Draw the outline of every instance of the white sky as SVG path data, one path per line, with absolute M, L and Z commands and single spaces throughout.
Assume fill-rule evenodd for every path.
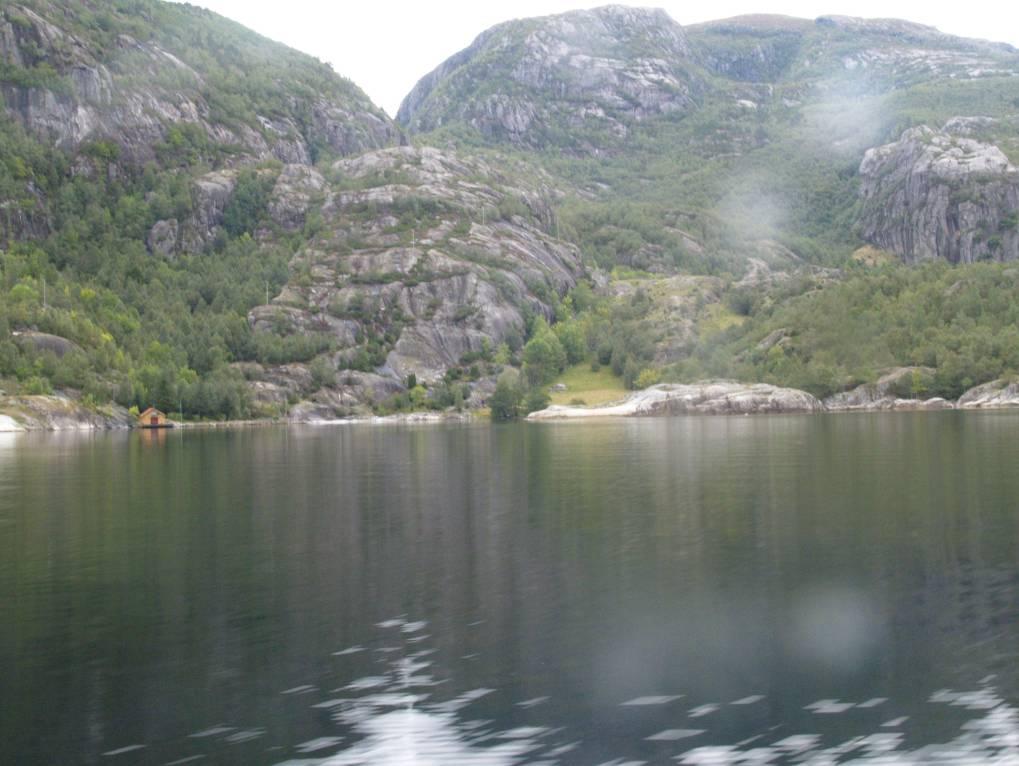
M 505 5 L 477 0 L 420 0 L 411 3 L 388 0 L 190 0 L 195 3 L 235 20 L 266 36 L 331 63 L 337 72 L 351 79 L 392 116 L 417 80 L 451 55 L 465 47 L 483 30 L 506 19 L 552 14 L 576 8 L 609 4 L 593 0 L 521 0 Z M 896 17 L 934 26 L 950 34 L 1008 42 L 1019 47 L 1019 4 L 1012 0 L 972 0 L 968 3 L 945 0 L 722 0 L 698 3 L 665 0 L 638 2 L 615 0 L 617 4 L 663 7 L 682 25 L 748 13 L 776 13 L 809 18 L 831 14 L 871 17 Z

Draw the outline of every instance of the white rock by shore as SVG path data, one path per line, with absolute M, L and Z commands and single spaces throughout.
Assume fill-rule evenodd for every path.
M 1019 407 L 1019 382 L 1004 380 L 996 380 L 975 387 L 966 392 L 958 401 L 957 406 L 962 409 L 1004 408 Z
M 129 428 L 133 425 L 133 419 L 125 408 L 111 405 L 95 410 L 86 407 L 73 398 L 62 395 L 45 396 L 34 395 L 28 396 L 0 397 L 0 432 L 98 430 Z
M 527 420 L 546 420 L 603 417 L 627 417 L 682 414 L 816 413 L 824 411 L 824 406 L 817 398 L 803 391 L 764 384 L 745 384 L 732 381 L 711 381 L 692 384 L 660 384 L 632 394 L 623 401 L 616 404 L 599 407 L 554 406 L 530 414 Z
M 24 427 L 8 415 L 0 415 L 0 433 L 5 432 L 16 432 L 25 431 Z
M 938 411 L 954 409 L 986 409 L 1019 407 L 1019 382 L 997 380 L 970 389 L 956 402 L 939 397 L 920 399 L 895 397 L 890 382 L 906 373 L 912 374 L 912 368 L 902 368 L 884 377 L 876 383 L 833 396 L 823 402 L 803 391 L 764 384 L 748 384 L 731 381 L 714 381 L 689 384 L 661 384 L 632 394 L 618 402 L 600 407 L 554 406 L 530 414 L 527 419 L 533 421 L 545 420 L 690 414 L 732 415 L 736 414 L 902 411 Z

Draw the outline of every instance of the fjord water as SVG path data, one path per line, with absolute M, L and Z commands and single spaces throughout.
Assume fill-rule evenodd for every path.
M 0 763 L 429 764 L 784 763 L 828 756 L 826 763 L 977 763 L 1019 755 L 1019 416 L 1011 413 L 884 413 L 870 415 L 647 419 L 594 423 L 377 427 L 351 425 L 200 432 L 0 436 Z

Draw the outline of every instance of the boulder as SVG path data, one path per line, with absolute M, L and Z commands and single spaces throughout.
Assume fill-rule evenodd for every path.
M 956 403 L 960 409 L 1008 408 L 1019 406 L 1019 381 L 1004 379 L 999 379 L 972 388 L 965 392 Z
M 899 367 L 885 373 L 874 383 L 861 385 L 847 392 L 835 394 L 824 401 L 826 409 L 833 411 L 871 410 L 917 408 L 923 400 L 918 400 L 914 393 L 920 394 L 932 384 L 934 370 L 926 367 Z M 913 389 L 918 381 L 921 387 L 917 392 Z M 908 407 L 904 402 L 913 402 Z
M 984 260 L 1008 261 L 1019 258 L 1019 171 L 999 148 L 967 137 L 970 123 L 955 118 L 942 131 L 923 126 L 906 130 L 897 142 L 868 150 L 860 164 L 862 210 L 861 225 L 863 238 L 875 246 L 895 253 L 907 263 L 939 259 L 961 264 Z M 962 136 L 947 131 L 953 127 L 967 126 Z

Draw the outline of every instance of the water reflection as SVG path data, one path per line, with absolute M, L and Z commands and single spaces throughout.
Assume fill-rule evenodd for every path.
M 471 716 L 472 704 L 496 691 L 479 687 L 442 702 L 441 681 L 432 675 L 434 649 L 422 649 L 396 659 L 390 656 L 401 648 L 389 646 L 390 652 L 379 652 L 389 668 L 386 674 L 359 678 L 337 690 L 351 695 L 316 703 L 313 708 L 330 710 L 341 736 L 320 738 L 296 747 L 297 753 L 314 753 L 345 741 L 349 743 L 335 754 L 324 758 L 283 761 L 290 766 L 508 766 L 520 764 L 594 763 L 572 757 L 583 750 L 583 741 L 570 741 L 570 729 L 538 724 L 501 730 L 490 721 Z M 848 716 L 852 733 L 831 745 L 832 734 L 821 726 L 816 733 L 789 734 L 776 725 L 734 744 L 689 744 L 689 740 L 717 740 L 726 727 L 717 722 L 704 724 L 708 728 L 670 728 L 647 735 L 645 741 L 669 746 L 653 762 L 676 762 L 693 766 L 731 766 L 757 764 L 865 764 L 873 766 L 913 766 L 935 764 L 1016 766 L 1019 762 L 1019 710 L 1000 697 L 988 679 L 975 691 L 936 690 L 927 700 L 928 705 L 952 707 L 979 714 L 959 722 L 957 735 L 943 742 L 909 746 L 908 715 L 886 720 L 880 709 L 895 708 L 895 701 L 878 697 L 854 703 L 825 698 L 804 707 L 816 716 Z M 650 764 L 638 743 L 615 742 L 613 758 L 601 762 L 602 766 Z M 686 711 L 686 719 L 700 718 L 727 708 L 757 705 L 765 700 L 764 695 L 752 695 L 725 704 L 705 704 Z M 621 702 L 621 707 L 646 708 L 673 705 L 685 695 L 648 695 Z M 380 625 L 393 630 L 423 624 L 390 619 Z M 544 698 L 518 703 L 528 707 L 548 701 Z M 675 705 L 672 713 L 680 722 L 685 714 Z
M 209 763 L 251 766 L 333 758 L 398 758 L 397 744 L 442 742 L 444 757 L 587 765 L 609 762 L 676 763 L 680 757 L 791 760 L 871 757 L 866 747 L 826 754 L 861 737 L 901 735 L 890 752 L 900 759 L 939 743 L 941 757 L 1019 699 L 1019 416 L 945 413 L 839 417 L 695 418 L 616 423 L 489 427 L 271 429 L 169 434 L 162 444 L 133 435 L 17 435 L 11 449 L 0 444 L 0 763 L 166 763 L 202 757 Z M 969 709 L 935 694 L 940 689 L 977 689 L 1000 698 L 993 709 Z

